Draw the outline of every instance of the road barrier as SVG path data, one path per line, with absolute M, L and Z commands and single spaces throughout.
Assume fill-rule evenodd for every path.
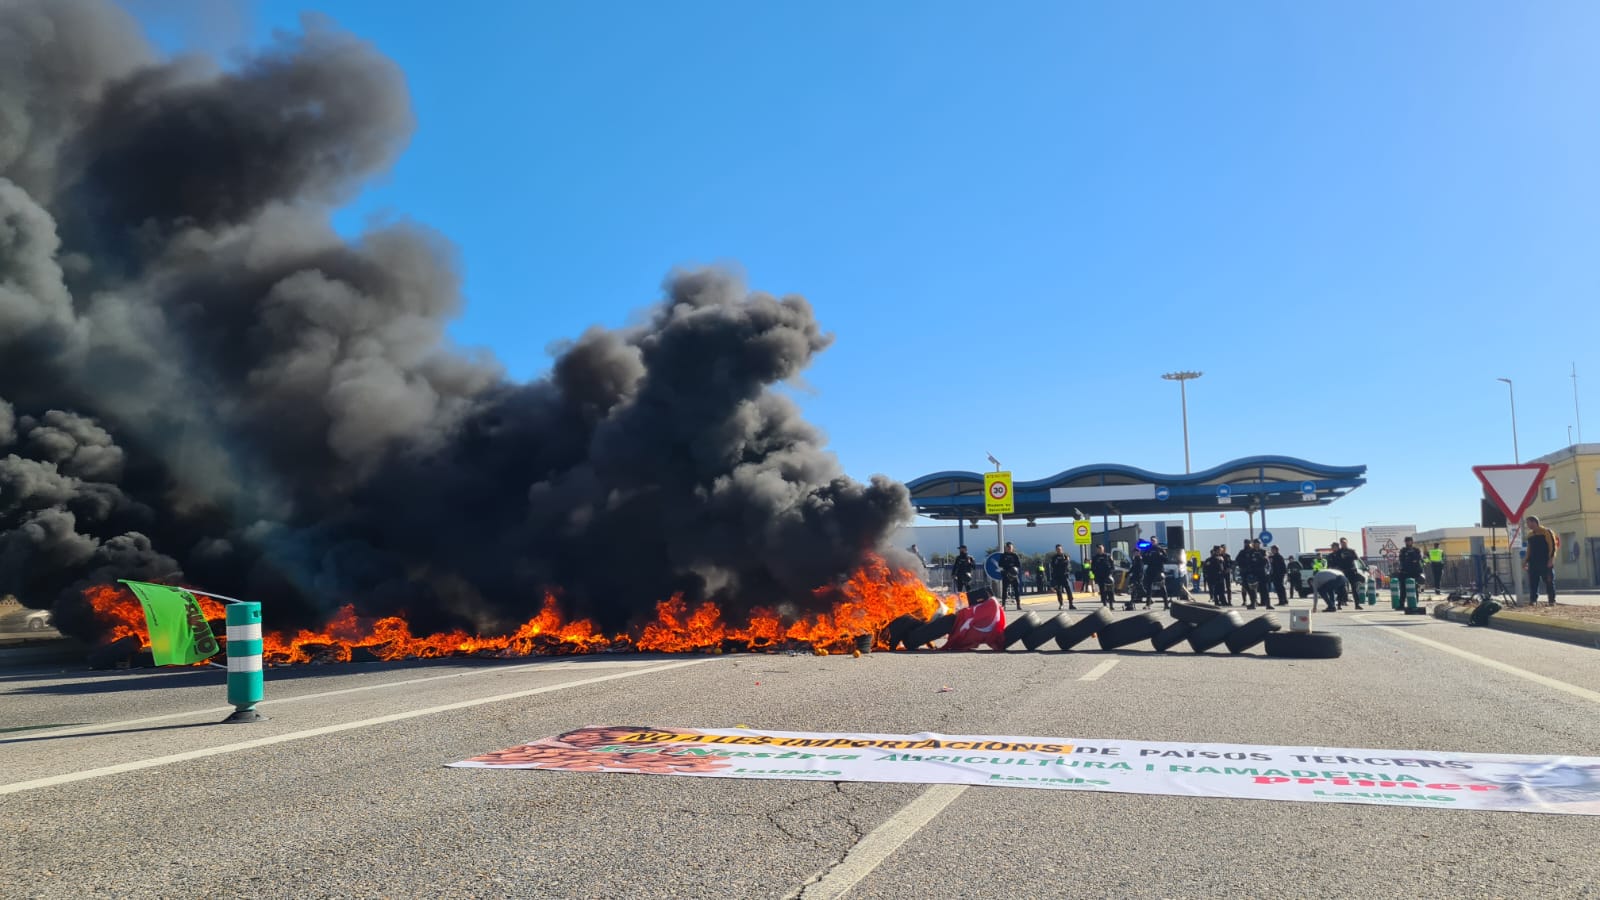
M 227 701 L 235 705 L 235 710 L 224 722 L 229 723 L 247 723 L 259 721 L 263 718 L 254 708 L 263 698 L 263 690 L 261 609 L 259 603 L 241 601 L 228 604 L 225 610 L 227 642 Z

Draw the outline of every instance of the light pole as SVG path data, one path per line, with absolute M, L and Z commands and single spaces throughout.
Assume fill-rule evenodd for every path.
M 1514 389 L 1513 383 L 1509 378 L 1496 378 L 1496 380 L 1507 384 L 1510 399 L 1511 419 L 1513 432 L 1514 454 L 1514 463 L 1520 464 L 1520 453 L 1518 445 L 1515 410 Z
M 1202 372 L 1194 371 L 1179 371 L 1161 375 L 1164 380 L 1177 381 L 1180 386 L 1185 464 L 1185 474 L 1191 474 L 1189 441 L 1187 430 L 1186 381 L 1201 377 Z M 1191 510 L 1187 516 L 1186 544 L 1195 540 L 1193 514 Z M 1183 550 L 1186 555 L 1189 547 L 1185 546 Z
M 1004 552 L 1004 538 L 1003 515 L 997 513 L 996 517 L 997 527 L 997 552 Z M 1002 471 L 1001 463 L 991 454 L 987 454 L 988 461 L 994 465 L 996 472 Z

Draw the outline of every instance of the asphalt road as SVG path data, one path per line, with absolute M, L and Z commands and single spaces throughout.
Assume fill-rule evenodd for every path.
M 1144 651 L 813 656 L 635 657 L 336 666 L 269 671 L 263 724 L 216 726 L 227 710 L 221 670 L 102 673 L 0 671 L 0 896 L 771 897 L 875 897 L 1600 896 L 1600 817 L 916 785 L 760 781 L 446 768 L 446 763 L 593 723 L 818 731 L 925 732 L 1583 755 L 1600 753 L 1600 651 L 1395 614 L 1342 612 L 1316 621 L 1345 638 L 1344 658 L 1312 662 Z

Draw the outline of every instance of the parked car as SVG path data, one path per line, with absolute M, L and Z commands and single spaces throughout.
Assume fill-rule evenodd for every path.
M 42 631 L 53 627 L 53 621 L 49 610 L 34 610 L 27 613 L 24 618 L 24 628 L 29 631 Z

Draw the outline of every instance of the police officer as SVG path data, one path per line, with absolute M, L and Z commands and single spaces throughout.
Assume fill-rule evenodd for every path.
M 1348 546 L 1348 539 L 1340 538 L 1338 544 L 1332 545 L 1329 564 L 1345 575 L 1354 598 L 1357 610 L 1361 607 L 1361 585 L 1364 581 L 1357 568 L 1358 554 Z
M 1232 587 L 1235 564 L 1233 559 L 1224 545 L 1219 545 L 1222 551 L 1224 578 L 1224 598 L 1221 605 L 1232 606 Z
M 1296 595 L 1299 596 L 1306 592 L 1303 583 L 1303 567 L 1297 557 L 1290 557 L 1287 562 L 1286 567 L 1290 585 Z
M 1021 594 L 1021 583 L 1022 563 L 1020 557 L 1014 550 L 1012 542 L 1006 542 L 999 561 L 1002 577 L 1001 607 L 1003 608 L 1009 590 L 1016 601 L 1019 611 L 1022 605 Z
M 977 566 L 976 560 L 969 553 L 966 545 L 959 545 L 958 553 L 952 565 L 952 576 L 956 592 L 965 593 L 970 590 L 973 574 Z
M 1408 606 L 1406 585 L 1407 579 L 1411 579 L 1418 596 L 1416 600 L 1420 601 L 1421 587 L 1423 583 L 1423 557 L 1420 549 L 1414 546 L 1414 537 L 1407 536 L 1404 540 L 1404 545 L 1398 552 L 1398 577 L 1402 608 Z
M 1247 601 L 1247 608 L 1254 609 L 1258 602 L 1264 606 L 1271 606 L 1269 575 L 1269 562 L 1267 554 L 1263 549 L 1259 540 L 1246 541 L 1238 558 Z
M 1129 598 L 1124 608 L 1126 610 L 1132 610 L 1136 601 L 1140 598 L 1143 593 L 1145 562 L 1143 553 L 1136 549 L 1130 556 L 1129 567 L 1127 579 Z
M 1428 557 L 1431 574 L 1431 582 L 1435 594 L 1440 593 L 1444 563 L 1444 553 L 1439 543 L 1435 543 L 1428 553 Z
M 1202 564 L 1202 571 L 1209 596 L 1214 605 L 1225 605 L 1225 582 L 1227 577 L 1223 549 L 1219 546 L 1213 546 L 1210 554 Z
M 1062 594 L 1065 590 L 1067 608 L 1075 610 L 1073 603 L 1074 596 L 1071 582 L 1072 572 L 1072 562 L 1069 556 L 1065 553 L 1061 544 L 1055 544 L 1055 552 L 1049 557 L 1049 577 L 1051 587 L 1055 590 L 1058 601 L 1058 610 L 1062 605 Z
M 1101 601 L 1106 608 L 1114 608 L 1115 600 L 1115 564 L 1103 545 L 1096 545 L 1090 561 L 1090 570 L 1093 578 L 1098 587 Z
M 1288 573 L 1287 564 L 1277 545 L 1271 545 L 1268 557 L 1270 578 L 1272 587 L 1278 599 L 1277 606 L 1287 605 L 1288 601 L 1286 597 L 1285 582 Z
M 1170 608 L 1170 596 L 1167 588 L 1165 567 L 1168 561 L 1167 555 L 1159 542 L 1153 541 L 1143 555 L 1145 564 L 1144 575 L 1144 585 L 1145 605 L 1147 609 L 1151 607 L 1153 599 L 1152 585 L 1159 586 L 1163 599 L 1163 608 Z

